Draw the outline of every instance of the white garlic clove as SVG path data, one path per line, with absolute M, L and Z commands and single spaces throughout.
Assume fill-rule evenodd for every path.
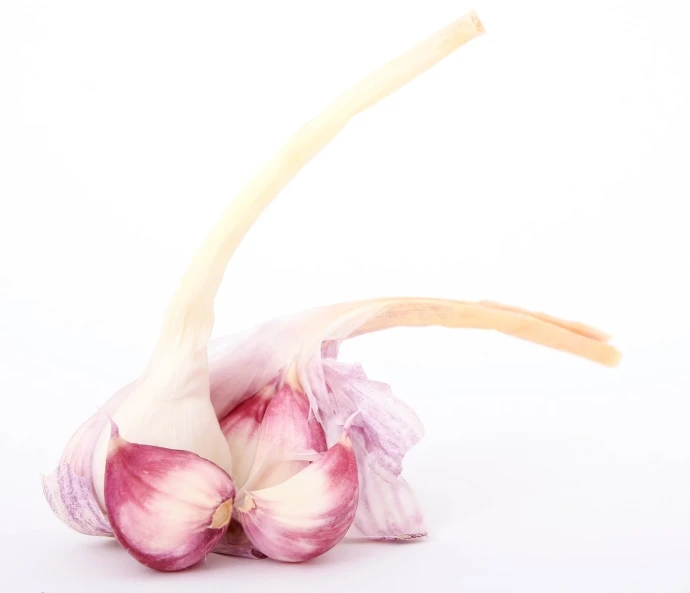
M 231 519 L 235 494 L 235 487 L 229 475 L 216 465 L 191 452 L 130 443 L 122 438 L 113 423 L 105 470 L 105 501 L 109 519 L 118 542 L 138 561 L 151 568 L 163 571 L 181 570 L 196 564 L 212 551 L 227 529 Z
M 351 442 L 347 435 L 343 435 L 340 441 L 303 470 L 279 485 L 246 493 L 238 499 L 237 516 L 249 538 L 258 550 L 275 560 L 290 562 L 301 562 L 319 556 L 332 548 L 344 537 L 351 525 L 357 508 L 358 494 L 358 480 L 357 465 Z
M 262 424 L 266 410 L 272 399 L 275 392 L 275 384 L 271 383 L 265 387 L 238 406 L 220 422 L 220 428 L 226 438 L 233 462 L 233 478 L 236 486 L 239 490 L 244 487 L 252 470 L 258 447 Z

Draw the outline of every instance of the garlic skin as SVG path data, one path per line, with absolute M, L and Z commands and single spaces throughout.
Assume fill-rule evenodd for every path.
M 235 492 L 234 484 L 228 474 L 214 464 L 190 452 L 130 443 L 121 437 L 113 424 L 107 455 L 105 478 L 105 502 L 108 516 L 118 542 L 135 558 L 144 565 L 162 571 L 173 571 L 188 568 L 203 559 L 219 542 L 231 521 Z
M 85 535 L 104 536 L 113 536 L 112 529 L 95 495 L 92 482 L 76 473 L 68 463 L 61 463 L 52 475 L 42 477 L 43 493 L 51 509 L 63 522 L 76 531 Z
M 97 446 L 104 434 L 109 438 L 110 432 L 107 415 L 112 414 L 119 405 L 133 390 L 135 382 L 124 387 L 114 394 L 102 408 L 83 423 L 71 438 L 63 451 L 58 468 L 53 474 L 41 478 L 44 495 L 55 515 L 64 523 L 76 531 L 88 535 L 114 536 L 105 512 L 105 505 L 102 494 L 98 495 L 95 458 Z
M 352 440 L 360 472 L 359 508 L 347 537 L 380 540 L 403 540 L 416 539 L 428 535 L 423 514 L 411 487 L 402 477 L 402 461 L 407 452 L 419 442 L 425 433 L 423 427 L 415 412 L 395 396 L 389 385 L 369 379 L 361 366 L 341 362 L 336 359 L 337 353 L 331 344 L 326 357 L 322 348 L 323 383 L 312 384 L 312 390 L 319 394 L 320 408 L 327 423 L 339 425 L 350 409 L 360 412 L 352 421 Z M 330 398 L 338 405 L 334 412 L 322 403 Z

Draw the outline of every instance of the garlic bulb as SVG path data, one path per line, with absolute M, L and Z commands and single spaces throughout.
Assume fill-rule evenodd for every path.
M 426 535 L 423 517 L 410 487 L 401 476 L 403 456 L 422 438 L 423 428 L 412 410 L 394 397 L 387 385 L 369 380 L 360 367 L 337 361 L 338 344 L 346 338 L 395 326 L 440 326 L 491 329 L 613 366 L 620 357 L 603 333 L 580 324 L 497 304 L 412 298 L 379 299 L 329 306 L 267 323 L 242 335 L 209 342 L 214 322 L 214 301 L 228 262 L 247 231 L 284 186 L 353 118 L 485 31 L 473 11 L 360 81 L 300 130 L 241 191 L 198 249 L 167 309 L 151 359 L 141 376 L 116 394 L 77 430 L 65 449 L 56 472 L 43 478 L 44 495 L 55 514 L 73 529 L 88 535 L 114 536 L 139 562 L 159 570 L 179 570 L 197 563 L 209 552 L 293 562 L 307 560 L 331 549 L 343 536 L 406 540 Z

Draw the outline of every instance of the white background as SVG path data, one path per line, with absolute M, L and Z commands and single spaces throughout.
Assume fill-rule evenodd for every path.
M 688 201 L 690 194 L 690 49 L 686 3 L 667 1 L 481 1 L 397 0 L 202 2 L 4 0 L 0 6 L 0 358 L 2 486 L 0 493 L 0 541 L 4 590 L 15 592 L 394 591 L 690 593 L 690 353 Z M 625 358 L 616 371 L 496 334 L 467 331 L 401 329 L 357 339 L 342 350 L 346 360 L 362 360 L 370 376 L 388 383 L 418 411 L 428 430 L 424 441 L 407 457 L 405 471 L 426 509 L 431 537 L 411 545 L 343 544 L 312 563 L 291 565 L 210 556 L 206 564 L 181 574 L 160 574 L 143 568 L 113 543 L 74 534 L 55 519 L 42 498 L 38 473 L 52 471 L 70 434 L 111 393 L 140 373 L 147 359 L 165 306 L 195 247 L 237 190 L 290 134 L 357 79 L 474 6 L 489 32 L 354 122 L 282 193 L 243 243 L 228 270 L 217 304 L 219 336 L 281 313 L 358 297 L 405 295 L 497 300 L 592 324 L 612 333 Z

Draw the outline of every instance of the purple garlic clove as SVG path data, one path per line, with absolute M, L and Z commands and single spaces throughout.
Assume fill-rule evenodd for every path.
M 290 562 L 299 562 L 311 559 L 328 551 L 344 537 L 351 525 L 357 509 L 358 493 L 358 478 L 357 465 L 351 442 L 347 435 L 343 435 L 340 441 L 307 467 L 283 483 L 268 488 L 244 493 L 237 507 L 237 516 L 250 540 L 262 553 L 275 560 Z
M 123 439 L 113 423 L 105 470 L 105 503 L 111 525 L 118 541 L 138 561 L 151 568 L 163 571 L 174 571 L 188 568 L 203 559 L 216 545 L 226 531 L 231 519 L 235 494 L 234 483 L 228 474 L 213 463 L 187 451 L 131 443 Z

